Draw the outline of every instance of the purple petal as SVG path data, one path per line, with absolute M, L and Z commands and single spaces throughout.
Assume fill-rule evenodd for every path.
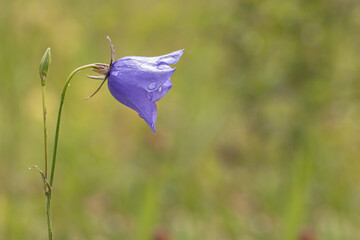
M 118 60 L 111 66 L 110 73 L 108 77 L 108 86 L 111 93 L 118 101 L 134 110 L 144 119 L 154 132 L 157 115 L 157 108 L 155 102 L 159 100 L 171 89 L 172 85 L 170 78 L 174 71 L 169 65 L 177 62 L 183 54 L 184 50 L 180 50 L 172 53 L 156 57 L 139 57 L 135 56 L 125 57 Z
M 169 54 L 161 56 L 159 56 L 159 60 L 158 63 L 165 63 L 171 65 L 176 64 L 179 60 L 180 58 L 183 54 L 184 50 L 180 50 L 173 52 Z
M 156 102 L 157 101 L 159 100 L 171 89 L 172 85 L 170 78 L 158 89 L 158 91 L 151 92 L 152 96 L 152 101 Z
M 157 117 L 157 109 L 156 104 L 152 101 L 150 93 L 149 93 L 142 89 L 129 85 L 127 85 L 117 81 L 115 82 L 109 79 L 108 86 L 111 94 L 120 102 L 125 105 L 134 110 L 141 116 L 155 133 L 155 125 Z
M 121 58 L 125 60 L 131 59 L 140 62 L 154 65 L 158 65 L 165 64 L 172 65 L 177 63 L 182 55 L 183 55 L 184 50 L 179 50 L 165 55 L 154 57 L 148 57 L 132 56 Z
M 170 77 L 174 73 L 175 69 L 173 69 L 167 65 L 162 64 L 157 66 L 143 62 L 141 62 L 135 59 L 131 59 L 129 57 L 125 58 L 122 58 L 118 60 L 112 65 L 109 77 L 109 79 L 114 78 L 120 79 L 118 80 L 126 83 L 128 85 L 132 85 L 140 87 L 149 91 L 157 91 Z

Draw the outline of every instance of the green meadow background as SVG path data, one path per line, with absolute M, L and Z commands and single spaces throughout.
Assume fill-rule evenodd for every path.
M 172 78 L 173 88 L 158 104 L 157 134 L 153 133 L 137 113 L 116 101 L 105 86 L 92 100 L 83 100 L 98 87 L 99 82 L 85 77 L 90 71 L 79 73 L 70 86 L 64 107 L 53 193 L 53 228 L 56 240 L 342 240 L 360 240 L 360 2 L 356 0 L 196 0 L 72 1 L 11 0 L 1 1 L 0 14 L 0 240 L 47 240 L 44 196 L 40 174 L 27 168 L 35 163 L 43 169 L 43 149 L 41 93 L 38 65 L 47 47 L 51 47 L 52 59 L 46 93 L 48 112 L 49 150 L 51 154 L 60 93 L 67 76 L 77 66 L 95 62 L 110 62 L 110 52 L 106 35 L 112 38 L 118 58 L 125 56 L 156 56 L 180 49 L 186 49 Z

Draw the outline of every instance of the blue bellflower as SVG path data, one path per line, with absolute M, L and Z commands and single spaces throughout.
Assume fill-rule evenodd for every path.
M 155 125 L 157 117 L 157 107 L 155 102 L 161 99 L 170 89 L 172 85 L 170 77 L 171 77 L 175 70 L 169 66 L 178 62 L 184 51 L 185 50 L 180 50 L 164 55 L 156 57 L 148 57 L 130 56 L 121 58 L 113 63 L 114 53 L 114 49 L 110 39 L 108 37 L 112 51 L 112 59 L 110 65 L 99 65 L 99 69 L 93 69 L 94 71 L 104 75 L 103 82 L 100 86 L 108 79 L 108 87 L 111 94 L 121 103 L 137 112 L 141 118 L 143 118 L 153 131 L 155 132 Z M 98 79 L 100 77 L 90 76 L 88 77 Z M 100 89 L 99 88 L 92 96 Z
M 124 57 L 118 60 L 111 66 L 108 77 L 108 87 L 110 92 L 119 102 L 136 111 L 140 117 L 144 119 L 151 129 L 155 132 L 155 125 L 157 117 L 157 107 L 155 102 L 161 99 L 170 89 L 172 85 L 170 77 L 174 73 L 175 69 L 173 69 L 169 66 L 178 62 L 184 51 L 183 49 L 172 53 L 156 57 L 140 57 L 134 56 Z

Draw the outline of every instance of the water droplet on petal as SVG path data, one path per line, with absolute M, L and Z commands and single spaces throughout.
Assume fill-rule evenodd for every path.
M 154 81 L 152 84 L 151 82 L 148 86 L 149 91 L 150 90 L 154 90 L 156 88 L 156 84 Z
M 161 64 L 156 67 L 160 70 L 168 70 L 170 67 L 168 65 L 164 64 Z
M 111 74 L 116 77 L 117 76 L 119 75 L 119 71 L 112 71 Z
M 152 93 L 148 92 L 146 94 L 148 99 L 151 100 L 152 100 Z

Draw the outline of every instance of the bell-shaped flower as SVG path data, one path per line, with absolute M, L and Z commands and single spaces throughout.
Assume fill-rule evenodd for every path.
M 166 55 L 155 57 L 142 57 L 134 56 L 124 57 L 114 62 L 110 67 L 108 75 L 108 87 L 111 93 L 118 101 L 137 112 L 146 122 L 155 133 L 155 125 L 157 117 L 157 107 L 155 102 L 159 100 L 169 91 L 172 86 L 170 78 L 176 69 L 169 66 L 178 62 L 184 51 L 185 50 L 179 50 Z
M 111 49 L 111 60 L 109 65 L 101 63 L 96 63 L 92 69 L 92 70 L 104 76 L 88 76 L 89 78 L 102 80 L 102 82 L 97 90 L 90 96 L 87 99 L 91 98 L 100 90 L 104 83 L 108 80 L 108 87 L 111 93 L 119 102 L 136 111 L 140 117 L 144 119 L 151 129 L 155 132 L 155 125 L 157 117 L 157 107 L 155 102 L 159 100 L 169 91 L 172 86 L 171 80 L 170 78 L 176 69 L 169 66 L 178 62 L 184 51 L 185 50 L 180 50 L 164 55 L 156 57 L 148 57 L 130 56 L 121 58 L 114 62 L 115 51 L 111 39 L 107 36 Z

